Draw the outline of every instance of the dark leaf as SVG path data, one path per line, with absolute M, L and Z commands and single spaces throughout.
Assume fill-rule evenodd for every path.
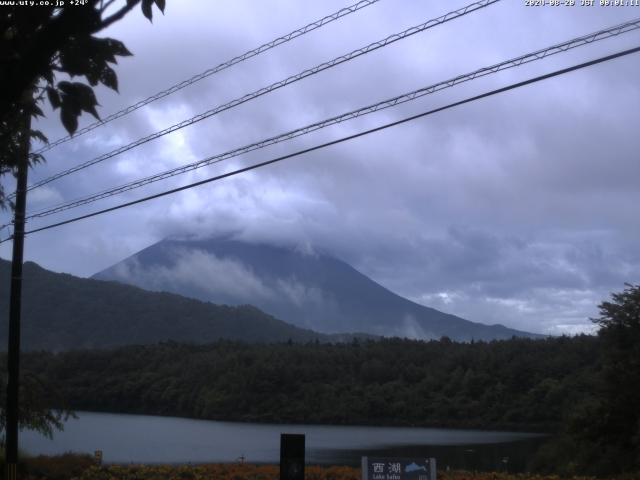
M 73 76 L 79 76 L 84 75 L 92 86 L 98 85 L 103 70 L 107 67 L 109 63 L 117 63 L 116 56 L 126 56 L 132 54 L 126 48 L 123 43 L 113 39 L 108 39 L 87 36 L 74 38 L 60 53 L 60 59 L 63 70 Z
M 98 113 L 95 107 L 95 105 L 83 109 L 89 113 L 95 118 L 98 120 L 100 120 L 99 114 Z
M 34 103 L 31 107 L 31 115 L 35 117 L 44 117 L 44 114 L 40 108 Z
M 72 82 L 59 82 L 58 87 L 62 92 L 62 103 L 76 103 L 81 109 L 85 109 L 92 105 L 97 105 L 97 101 L 92 88 L 82 83 L 76 82 L 70 83 Z
M 96 53 L 96 57 L 94 60 L 98 63 L 107 62 L 112 63 L 116 63 L 116 59 L 113 50 L 110 46 L 107 41 L 101 41 Z
M 45 159 L 43 155 L 42 154 L 34 153 L 30 153 L 29 156 L 30 164 L 44 163 Z
M 70 38 L 64 48 L 60 50 L 59 57 L 61 69 L 72 76 L 80 76 L 90 69 L 90 62 L 95 56 L 93 51 L 94 47 L 91 38 L 87 36 L 75 37 Z
M 31 137 L 39 140 L 44 143 L 48 143 L 48 138 L 39 130 L 31 130 L 30 133 Z
M 89 113 L 95 118 L 98 120 L 102 120 L 101 119 L 95 107 L 96 106 L 94 106 L 89 109 L 85 110 Z
M 81 115 L 82 109 L 77 98 L 73 96 L 66 95 L 62 97 L 62 101 L 61 108 L 66 109 L 72 112 L 77 116 Z
M 155 0 L 155 3 L 163 14 L 164 14 L 165 7 L 166 5 L 166 1 L 164 0 Z
M 122 41 L 109 38 L 104 39 L 104 40 L 110 50 L 114 55 L 123 56 L 131 56 L 133 55 L 126 47 Z
M 100 79 L 100 72 L 98 69 L 92 68 L 91 70 L 87 71 L 85 75 L 88 81 L 91 86 L 96 86 L 98 83 Z
M 65 128 L 69 133 L 71 135 L 73 135 L 77 129 L 78 123 L 78 114 L 74 111 L 72 111 L 63 104 L 61 110 L 61 120 Z
M 154 0 L 142 0 L 142 6 L 141 4 L 142 11 L 145 17 L 149 19 L 149 21 L 152 21 L 152 7 Z
M 86 85 L 79 83 L 74 83 L 75 90 L 74 94 L 77 100 L 77 103 L 81 109 L 91 114 L 96 118 L 99 119 L 99 117 L 95 107 L 97 104 L 97 100 L 94 93 L 92 88 Z
M 73 86 L 76 93 L 81 100 L 83 105 L 86 105 L 90 103 L 95 105 L 97 102 L 95 95 L 92 88 L 82 83 L 74 82 Z
M 76 117 L 80 115 L 83 108 L 83 97 L 81 89 L 78 88 L 78 85 L 89 88 L 81 84 L 66 82 L 59 82 L 58 87 L 62 93 L 61 98 L 61 108 L 69 113 L 73 113 Z M 61 116 L 64 114 L 61 111 Z
M 71 82 L 65 81 L 60 81 L 57 86 L 59 90 L 60 90 L 65 94 L 71 94 L 73 91 L 73 85 Z
M 109 67 L 105 67 L 101 73 L 100 78 L 100 82 L 117 92 L 118 90 L 118 82 L 116 73 L 113 69 Z
M 56 89 L 52 87 L 47 87 L 46 91 L 50 102 L 54 110 L 60 107 L 61 102 L 60 97 Z

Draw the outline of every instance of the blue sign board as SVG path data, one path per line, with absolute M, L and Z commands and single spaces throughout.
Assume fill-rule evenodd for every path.
M 436 463 L 435 458 L 406 458 L 384 457 L 362 457 L 362 480 L 436 480 Z

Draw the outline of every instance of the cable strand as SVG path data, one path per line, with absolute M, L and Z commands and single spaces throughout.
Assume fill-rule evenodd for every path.
M 308 153 L 348 141 L 408 122 L 430 115 L 475 101 L 574 71 L 635 53 L 640 52 L 640 46 L 552 72 L 500 88 L 434 109 L 414 115 L 351 135 L 310 147 L 299 151 L 262 162 L 196 182 L 135 200 L 52 224 L 25 232 L 25 234 L 32 234 L 100 215 L 189 189 L 236 175 Z
M 271 92 L 366 54 L 428 29 L 460 17 L 498 2 L 501 0 L 480 0 L 464 7 L 410 28 L 402 32 L 391 35 L 382 40 L 375 42 L 329 61 L 303 71 L 226 103 L 147 136 L 76 166 L 42 180 L 30 186 L 28 190 L 34 189 L 93 165 L 99 163 L 163 136 L 199 122 L 212 116 L 240 105 Z M 12 198 L 15 194 L 11 194 L 8 198 Z
M 275 136 L 188 164 L 140 179 L 87 196 L 60 204 L 29 214 L 27 219 L 40 218 L 74 208 L 132 190 L 137 188 L 200 168 L 221 162 L 231 158 L 295 138 L 327 127 L 408 102 L 464 82 L 469 81 L 545 58 L 571 49 L 635 30 L 640 29 L 640 18 L 554 45 L 508 60 L 461 75 L 370 105 Z
M 180 82 L 145 99 L 140 101 L 76 131 L 73 136 L 69 135 L 60 138 L 40 148 L 36 153 L 42 153 L 78 137 L 86 133 L 124 116 L 140 108 L 165 97 L 212 75 L 220 72 L 234 65 L 258 55 L 339 19 L 350 14 L 376 3 L 381 0 L 362 0 L 354 4 L 339 10 L 318 20 L 235 57 L 212 68 L 206 70 L 186 80 Z

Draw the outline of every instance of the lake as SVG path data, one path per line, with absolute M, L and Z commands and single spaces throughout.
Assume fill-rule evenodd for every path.
M 53 441 L 31 431 L 21 432 L 20 447 L 30 454 L 58 454 L 70 451 L 92 453 L 102 449 L 104 462 L 111 463 L 179 463 L 236 462 L 241 455 L 250 463 L 278 463 L 280 433 L 306 433 L 307 463 L 320 464 L 359 465 L 361 455 L 437 457 L 438 468 L 464 468 L 468 469 L 524 471 L 527 462 L 543 439 L 541 435 L 512 432 L 464 430 L 429 428 L 259 424 L 197 420 L 181 418 L 84 412 L 77 412 L 78 419 L 68 419 L 63 432 L 55 432 Z

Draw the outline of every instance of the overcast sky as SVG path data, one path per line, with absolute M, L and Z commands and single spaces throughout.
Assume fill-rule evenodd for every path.
M 55 271 L 86 277 L 169 235 L 234 235 L 245 240 L 290 245 L 310 245 L 333 253 L 383 285 L 412 300 L 475 321 L 552 334 L 590 331 L 598 303 L 628 283 L 640 283 L 640 187 L 640 53 L 466 105 L 252 172 L 150 202 L 30 236 L 26 242 L 26 258 Z M 640 16 L 640 7 L 561 6 L 527 7 L 524 0 L 504 1 L 411 37 L 191 126 L 30 193 L 29 210 L 39 209 L 190 162 Z M 123 40 L 135 56 L 122 59 L 117 67 L 121 93 L 98 89 L 102 117 L 349 4 L 346 0 L 317 2 L 276 0 L 192 1 L 168 0 L 164 17 L 156 9 L 152 25 L 137 10 L 103 34 Z M 315 65 L 470 3 L 462 1 L 382 0 L 376 4 L 207 79 L 47 153 L 47 163 L 30 172 L 33 182 Z M 636 31 L 439 92 L 422 99 L 184 175 L 105 201 L 28 224 L 34 228 L 304 148 L 569 65 L 640 45 L 640 34 Z M 38 125 L 53 140 L 64 134 L 56 112 Z M 9 259 L 10 247 L 3 243 L 0 255 Z M 81 126 L 93 121 L 85 114 Z

